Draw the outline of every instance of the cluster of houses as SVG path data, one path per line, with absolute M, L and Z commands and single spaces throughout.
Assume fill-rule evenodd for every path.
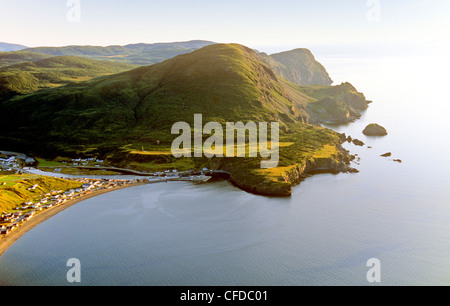
M 80 188 L 65 191 L 57 190 L 51 192 L 43 195 L 39 200 L 25 202 L 13 210 L 16 212 L 7 213 L 3 213 L 0 218 L 0 234 L 7 235 L 22 223 L 27 221 L 41 211 L 46 210 L 59 205 L 62 205 L 68 201 L 90 194 L 95 191 L 111 189 L 124 186 L 128 184 L 143 182 L 149 183 L 164 180 L 182 181 L 186 180 L 202 182 L 206 181 L 211 178 L 204 175 L 216 172 L 205 168 L 199 171 L 192 170 L 183 172 L 176 170 L 169 170 L 153 173 L 153 178 L 139 179 L 84 179 L 74 178 L 70 179 L 83 183 Z M 104 161 L 93 158 L 88 159 L 73 159 L 72 162 L 75 165 L 91 162 L 102 163 Z M 16 160 L 16 157 L 10 157 L 6 160 L 0 158 L 0 163 L 10 163 L 13 165 Z M 39 188 L 39 185 L 33 185 L 27 190 L 35 190 Z
M 12 170 L 17 171 L 23 167 L 24 166 L 28 166 L 33 165 L 37 162 L 36 161 L 33 157 L 27 156 L 23 154 L 17 153 L 0 151 L 0 171 L 5 170 L 9 172 L 14 171 Z
M 15 212 L 3 213 L 0 217 L 0 234 L 7 235 L 22 223 L 27 221 L 41 211 L 57 206 L 62 205 L 68 201 L 87 195 L 95 191 L 110 189 L 127 185 L 128 184 L 139 182 L 139 180 L 127 180 L 105 179 L 100 180 L 84 179 L 72 179 L 83 183 L 80 188 L 68 190 L 67 191 L 57 190 L 53 191 L 42 196 L 42 198 L 36 201 L 30 201 L 23 203 L 14 209 Z M 34 190 L 40 186 L 35 185 L 29 188 Z
M 90 163 L 96 163 L 100 164 L 104 163 L 104 160 L 100 160 L 95 158 L 89 158 L 85 159 L 72 159 L 71 162 L 73 166 L 86 166 Z M 64 162 L 62 163 L 66 163 L 68 162 Z
M 1 165 L 0 169 L 2 168 L 6 170 L 6 171 L 10 171 L 14 170 L 11 168 L 18 168 L 20 167 L 19 162 L 15 156 L 9 156 L 11 157 L 1 158 L 0 159 L 0 165 Z
M 206 173 L 211 172 L 208 168 L 204 168 L 200 171 L 192 170 L 181 172 L 177 170 L 166 170 L 161 172 L 157 172 L 153 173 L 154 176 L 161 177 L 178 177 L 197 176 L 203 175 Z
M 15 229 L 20 225 L 20 223 L 27 221 L 33 217 L 36 213 L 35 211 L 31 211 L 23 215 L 21 212 L 10 213 L 8 214 L 2 214 L 0 218 L 0 222 L 3 222 L 3 224 L 0 224 L 0 234 L 2 235 L 6 235 L 8 234 Z

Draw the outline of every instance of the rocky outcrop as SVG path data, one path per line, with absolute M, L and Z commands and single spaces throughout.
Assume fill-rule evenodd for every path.
M 388 135 L 387 130 L 379 124 L 374 123 L 369 125 L 364 129 L 363 134 L 367 136 L 384 136 Z
M 283 176 L 277 181 L 269 180 L 263 177 L 265 176 L 245 175 L 239 172 L 239 169 L 234 169 L 228 165 L 223 165 L 225 169 L 231 173 L 230 181 L 237 187 L 248 192 L 259 195 L 279 197 L 290 197 L 292 193 L 292 187 L 301 183 L 306 178 L 312 175 L 320 173 L 355 173 L 360 171 L 349 166 L 351 158 L 348 151 L 347 151 L 341 147 L 338 149 L 342 152 L 336 158 L 312 158 L 308 160 L 304 164 L 291 167 L 290 169 L 283 173 Z
M 307 107 L 307 110 L 310 115 L 312 123 L 346 123 L 355 121 L 361 117 L 361 111 L 367 109 L 370 101 L 367 101 L 364 95 L 356 90 L 354 86 L 347 82 L 336 86 L 317 86 L 303 87 L 304 92 L 318 101 L 309 103 Z
M 360 140 L 356 139 L 353 139 L 352 142 L 354 145 L 359 146 L 363 146 L 366 144 Z
M 392 155 L 392 153 L 390 152 L 387 153 L 383 154 L 382 153 L 381 157 L 391 157 Z

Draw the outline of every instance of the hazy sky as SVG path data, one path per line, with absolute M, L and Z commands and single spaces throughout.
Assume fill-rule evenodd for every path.
M 0 41 L 31 46 L 94 45 L 104 45 L 182 41 L 198 39 L 220 42 L 234 42 L 265 50 L 288 46 L 299 47 L 314 44 L 324 44 L 350 42 L 374 42 L 407 41 L 423 42 L 434 41 L 448 41 L 450 25 L 450 0 L 310 0 L 270 0 L 166 0 L 162 1 L 150 0 L 129 0 L 125 1 L 111 0 L 0 0 Z M 76 7 L 76 2 L 80 3 L 80 14 L 71 15 L 75 22 L 68 17 L 69 11 Z M 69 7 L 67 2 L 74 2 L 75 6 Z

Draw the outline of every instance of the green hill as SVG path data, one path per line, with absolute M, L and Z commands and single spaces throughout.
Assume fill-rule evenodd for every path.
M 105 47 L 97 46 L 77 46 L 55 47 L 39 47 L 26 49 L 26 51 L 56 56 L 72 56 L 85 57 L 100 60 L 105 60 L 144 66 L 161 62 L 181 54 L 189 53 L 196 50 L 209 45 L 214 44 L 213 42 L 197 40 L 199 41 L 178 42 L 172 43 L 140 44 L 132 44 L 124 46 L 109 46 Z
M 344 100 L 349 98 L 343 93 L 354 90 L 348 86 L 320 88 L 297 86 L 277 76 L 260 55 L 247 47 L 235 44 L 214 44 L 154 65 L 52 89 L 47 89 L 0 103 L 0 120 L 3 124 L 0 140 L 5 147 L 19 151 L 36 153 L 42 156 L 100 156 L 117 165 L 139 167 L 150 170 L 157 164 L 197 167 L 206 166 L 231 172 L 233 182 L 240 187 L 256 193 L 278 195 L 290 195 L 292 185 L 300 181 L 304 173 L 316 169 L 339 171 L 348 170 L 349 155 L 340 145 L 342 136 L 333 131 L 310 124 L 310 104 L 318 102 L 319 97 L 338 91 Z M 170 144 L 176 136 L 171 134 L 171 127 L 175 122 L 184 121 L 192 125 L 196 113 L 202 113 L 204 123 L 211 121 L 222 123 L 244 121 L 269 122 L 278 121 L 281 126 L 281 151 L 279 168 L 260 170 L 260 158 L 185 158 L 177 161 L 170 153 Z M 144 145 L 149 152 L 140 152 Z
M 45 88 L 61 86 L 74 82 L 81 82 L 95 77 L 113 74 L 132 69 L 137 66 L 128 64 L 99 61 L 84 58 L 68 56 L 46 58 L 22 63 L 6 67 L 0 68 L 0 101 L 11 98 L 16 95 L 22 95 L 31 93 Z M 16 54 L 21 55 L 25 58 L 29 59 L 39 54 L 31 53 Z
M 330 85 L 333 83 L 326 70 L 319 62 L 318 63 L 309 49 L 296 49 L 294 50 L 270 55 L 264 54 L 266 53 L 261 54 L 265 60 L 278 75 L 295 84 L 300 85 Z
M 30 62 L 40 60 L 51 57 L 53 56 L 48 55 L 31 52 L 23 51 L 18 51 L 16 52 L 0 52 L 0 68 L 10 66 L 16 64 L 27 62 Z
M 194 113 L 202 113 L 205 120 L 225 123 L 227 121 L 252 120 L 264 121 L 279 120 L 286 126 L 286 122 L 307 121 L 306 103 L 292 97 L 299 94 L 279 80 L 273 72 L 253 50 L 239 45 L 222 45 L 218 44 L 203 48 L 190 54 L 182 55 L 167 61 L 147 67 L 142 67 L 115 75 L 53 89 L 45 90 L 23 97 L 10 100 L 2 104 L 2 110 L 10 109 L 19 118 L 11 122 L 10 132 L 20 138 L 27 137 L 40 141 L 51 135 L 56 142 L 68 145 L 76 143 L 87 144 L 91 142 L 100 143 L 124 142 L 124 140 L 156 139 L 162 130 L 166 135 L 174 123 L 180 121 L 192 122 Z M 13 126 L 31 129 L 25 133 L 19 132 Z

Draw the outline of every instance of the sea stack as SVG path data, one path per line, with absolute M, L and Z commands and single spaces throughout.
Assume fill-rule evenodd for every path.
M 367 136 L 384 136 L 388 135 L 387 130 L 383 127 L 375 123 L 369 125 L 364 129 L 363 134 Z

